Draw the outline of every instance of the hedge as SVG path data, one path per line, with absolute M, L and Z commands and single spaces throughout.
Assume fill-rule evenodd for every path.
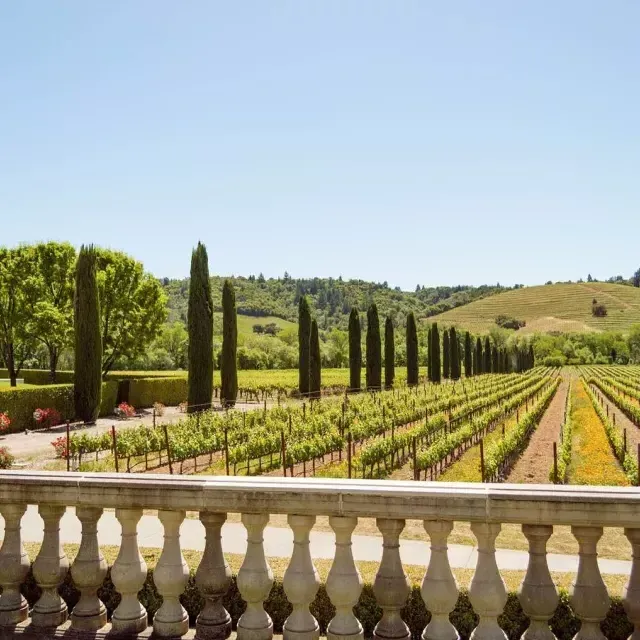
M 146 377 L 130 380 L 129 391 L 129 403 L 136 408 L 152 407 L 154 403 L 159 402 L 165 405 L 175 406 L 187 400 L 187 377 L 170 377 L 162 378 Z
M 25 384 L 40 385 L 50 385 L 50 374 L 49 370 L 39 369 L 22 369 L 18 377 L 23 380 Z M 56 372 L 56 384 L 69 384 L 74 382 L 74 372 L 60 370 Z M 0 379 L 9 379 L 9 374 L 7 369 L 0 369 Z
M 568 592 L 560 589 L 560 601 L 550 625 L 558 640 L 571 640 L 580 627 L 580 623 L 570 608 Z M 414 640 L 419 640 L 423 630 L 430 618 L 421 596 L 419 586 L 414 584 L 406 605 L 402 611 L 402 617 L 409 627 Z M 505 608 L 498 621 L 510 640 L 518 640 L 529 624 L 515 593 L 510 593 Z M 613 596 L 612 605 L 601 628 L 608 640 L 626 640 L 633 630 L 619 598 Z M 365 637 L 371 637 L 375 626 L 382 613 L 376 601 L 371 584 L 365 584 L 359 601 L 355 608 L 355 614 L 363 625 Z M 450 619 L 463 640 L 467 640 L 479 620 L 473 610 L 466 590 L 460 590 L 458 600 Z M 275 581 L 264 607 L 273 620 L 275 633 L 282 633 L 283 624 L 292 609 L 280 581 Z M 312 614 L 318 619 L 321 634 L 325 634 L 327 625 L 336 612 L 322 583 L 311 607 Z M 185 591 L 180 599 L 189 615 L 190 625 L 194 624 L 204 602 L 195 584 L 195 573 L 192 569 Z M 153 571 L 149 570 L 145 584 L 139 594 L 140 600 L 149 613 L 150 622 L 163 601 L 153 582 Z M 223 604 L 231 615 L 234 629 L 246 606 L 239 593 L 235 575 Z M 107 608 L 109 618 L 121 599 L 114 588 L 109 571 L 98 594 Z M 80 594 L 68 573 L 59 592 L 71 610 L 78 601 Z M 21 589 L 31 608 L 41 593 L 30 571 Z
M 145 378 L 187 378 L 187 372 L 183 370 L 158 370 L 154 371 L 150 370 L 151 371 L 111 371 L 106 374 L 105 378 L 108 380 L 129 380 Z
M 6 432 L 11 433 L 35 428 L 33 413 L 38 408 L 55 408 L 61 415 L 63 421 L 74 419 L 73 384 L 58 384 L 36 387 L 14 387 L 0 388 L 0 412 L 7 413 L 12 423 Z M 105 382 L 103 384 L 100 416 L 112 415 L 116 404 L 117 382 Z

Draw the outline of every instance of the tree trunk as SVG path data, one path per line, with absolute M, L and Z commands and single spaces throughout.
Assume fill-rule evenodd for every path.
M 15 359 L 13 343 L 8 343 L 5 348 L 5 357 L 6 365 L 8 370 L 10 381 L 10 387 L 17 387 L 17 372 L 15 369 Z
M 51 384 L 56 384 L 56 373 L 58 360 L 59 356 L 57 347 L 49 347 L 49 379 Z

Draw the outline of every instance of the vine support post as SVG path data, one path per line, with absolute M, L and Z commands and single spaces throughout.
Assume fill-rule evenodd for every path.
M 558 484 L 558 470 L 557 449 L 557 444 L 554 440 L 553 444 L 554 474 L 554 484 Z
M 112 430 L 111 428 L 112 433 L 113 451 L 114 458 L 115 464 L 115 470 L 117 474 L 119 471 L 119 466 L 117 452 L 117 438 L 115 425 L 112 425 Z
M 479 445 L 480 443 L 480 462 L 481 480 L 483 484 L 485 481 L 485 469 L 484 450 L 484 446 L 483 439 L 481 439 Z
M 228 444 L 228 427 L 225 427 L 224 432 L 225 461 L 226 471 L 226 475 L 229 476 L 230 474 L 229 451 Z
M 627 446 L 627 432 L 626 428 L 624 428 L 623 435 L 623 440 L 624 452 L 626 458 Z
M 281 446 L 282 458 L 283 476 L 286 477 L 286 444 L 285 440 L 284 431 L 281 430 Z
M 66 467 L 68 473 L 70 470 L 70 425 L 68 419 L 66 422 Z
M 347 447 L 348 469 L 348 478 L 351 479 L 352 477 L 352 435 L 350 430 L 347 436 Z
M 414 436 L 412 440 L 412 450 L 413 466 L 413 470 L 414 480 L 419 480 L 419 471 L 417 468 L 417 446 L 416 437 Z
M 173 476 L 173 472 L 172 455 L 171 457 L 169 438 L 167 424 L 163 425 L 164 429 L 165 440 L 167 451 L 167 455 L 170 473 Z

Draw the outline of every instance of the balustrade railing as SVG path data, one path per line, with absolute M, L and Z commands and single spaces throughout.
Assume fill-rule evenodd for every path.
M 430 556 L 420 592 L 431 617 L 422 633 L 422 640 L 455 640 L 459 634 L 449 618 L 460 593 L 447 555 L 447 541 L 455 521 L 468 522 L 477 541 L 478 558 L 468 598 L 480 620 L 472 634 L 474 640 L 496 640 L 507 637 L 497 621 L 507 602 L 507 592 L 496 561 L 495 542 L 503 523 L 519 523 L 529 543 L 529 564 L 519 592 L 520 604 L 531 622 L 523 637 L 527 640 L 553 640 L 549 622 L 558 604 L 558 594 L 547 565 L 546 546 L 555 525 L 570 525 L 580 548 L 578 570 L 571 592 L 570 605 L 581 623 L 576 640 L 593 640 L 604 637 L 599 627 L 611 603 L 597 563 L 596 545 L 605 527 L 623 527 L 633 549 L 632 571 L 623 594 L 624 607 L 638 638 L 640 621 L 640 491 L 632 488 L 460 484 L 272 478 L 91 475 L 0 471 L 0 510 L 6 526 L 0 554 L 0 636 L 9 637 L 32 633 L 39 637 L 71 629 L 78 637 L 127 636 L 150 632 L 148 615 L 138 595 L 147 577 L 147 567 L 140 553 L 137 528 L 144 510 L 156 510 L 164 531 L 164 545 L 152 577 L 163 602 L 153 618 L 152 631 L 157 638 L 195 637 L 200 640 L 224 639 L 231 633 L 232 620 L 222 601 L 232 581 L 221 540 L 221 530 L 228 513 L 239 513 L 247 534 L 247 549 L 236 583 L 247 608 L 236 623 L 238 640 L 271 640 L 274 625 L 263 605 L 275 580 L 263 547 L 263 533 L 271 514 L 287 514 L 295 545 L 282 584 L 293 610 L 282 625 L 285 640 L 316 640 L 322 629 L 310 609 L 320 584 L 310 551 L 310 535 L 317 516 L 327 516 L 335 535 L 335 555 L 325 589 L 336 611 L 325 632 L 331 640 L 363 639 L 363 626 L 354 613 L 363 587 L 352 551 L 352 534 L 360 517 L 375 518 L 381 536 L 382 558 L 372 589 L 382 613 L 372 635 L 377 640 L 408 640 L 412 634 L 401 614 L 411 590 L 401 561 L 399 540 L 407 519 L 422 519 L 430 545 Z M 190 572 L 182 553 L 179 532 L 186 512 L 198 512 L 206 533 L 204 552 L 194 580 L 205 603 L 192 629 L 180 599 Z M 121 598 L 109 621 L 99 591 L 108 569 L 98 543 L 98 525 L 104 509 L 113 509 L 123 531 L 119 552 L 111 571 L 111 580 Z M 21 520 L 28 505 L 37 505 L 44 524 L 44 541 L 32 565 L 24 550 Z M 60 518 L 72 506 L 81 525 L 81 545 L 71 568 L 60 542 Z M 81 596 L 70 612 L 58 590 L 69 570 Z M 42 593 L 30 611 L 20 589 L 30 568 Z

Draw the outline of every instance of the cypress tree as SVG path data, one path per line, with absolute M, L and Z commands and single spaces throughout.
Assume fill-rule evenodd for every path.
M 452 380 L 460 380 L 460 347 L 457 334 L 455 327 L 450 328 L 450 337 L 449 339 L 451 355 L 450 370 Z
M 531 369 L 535 366 L 535 356 L 534 352 L 533 345 L 529 345 L 529 353 L 528 368 Z
M 310 393 L 310 344 L 311 322 L 311 314 L 308 299 L 303 294 L 299 301 L 298 331 L 299 353 L 299 393 L 304 397 Z
M 395 354 L 394 331 L 393 321 L 390 316 L 386 318 L 385 325 L 385 388 L 392 388 L 394 384 L 395 372 Z
M 221 401 L 224 407 L 233 407 L 236 401 L 238 388 L 237 373 L 237 318 L 234 286 L 230 280 L 226 279 L 223 284 L 222 297 L 223 319 L 222 351 L 221 356 Z
M 310 361 L 309 382 L 310 398 L 320 398 L 321 394 L 321 360 L 319 336 L 317 322 L 314 318 L 311 323 L 310 336 L 309 363 Z
M 189 338 L 188 353 L 189 364 L 188 375 L 188 412 L 197 412 L 210 408 L 213 388 L 213 307 L 210 284 L 207 250 L 200 241 L 192 253 L 188 305 L 188 334 Z
M 467 331 L 465 334 L 464 361 L 465 377 L 470 377 L 475 374 L 473 367 L 471 339 L 470 333 Z
M 499 371 L 498 358 L 498 350 L 496 346 L 494 345 L 492 349 L 492 359 L 491 363 L 492 365 L 492 372 L 494 373 L 498 373 Z
M 484 362 L 482 348 L 482 342 L 480 337 L 477 337 L 476 342 L 476 366 L 478 375 L 484 373 Z
M 485 337 L 483 353 L 484 358 L 483 369 L 484 373 L 492 373 L 491 358 L 491 346 L 490 341 L 488 336 Z
M 432 357 L 431 334 L 431 327 L 429 324 L 427 335 L 427 376 L 429 381 L 431 382 L 433 381 L 432 366 Z
M 349 318 L 349 354 L 350 376 L 350 391 L 360 391 L 361 387 L 362 352 L 361 339 L 361 327 L 358 309 L 354 307 L 351 310 Z
M 380 328 L 377 307 L 375 303 L 371 303 L 367 313 L 366 357 L 366 381 L 367 389 L 372 390 L 380 390 L 382 385 L 381 344 Z
M 432 358 L 431 362 L 433 382 L 440 383 L 441 379 L 441 362 L 440 339 L 437 323 L 433 323 L 431 331 L 431 342 Z
M 76 265 L 74 311 L 75 346 L 74 367 L 74 402 L 76 418 L 87 423 L 94 423 L 98 416 L 101 399 L 102 379 L 102 342 L 100 324 L 100 305 L 96 274 L 96 252 L 92 245 L 87 247 L 83 245 L 80 250 Z
M 450 355 L 449 332 L 447 329 L 444 329 L 443 334 L 443 343 L 442 347 L 443 363 L 443 378 L 448 379 L 450 376 Z
M 417 331 L 414 312 L 410 312 L 407 316 L 406 325 L 406 346 L 407 368 L 407 385 L 412 386 L 417 385 L 419 381 L 418 342 Z M 430 372 L 429 366 L 429 379 L 431 379 Z

